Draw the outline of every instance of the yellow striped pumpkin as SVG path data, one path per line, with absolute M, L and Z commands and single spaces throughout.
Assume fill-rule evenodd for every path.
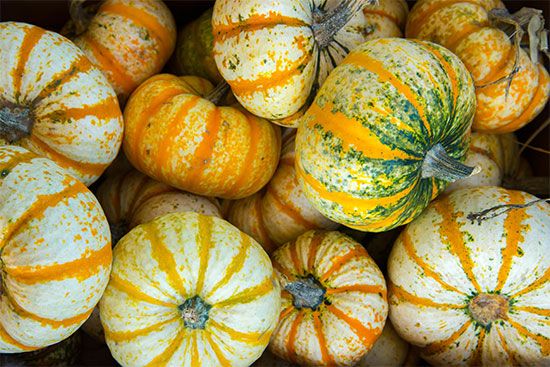
M 411 10 L 406 29 L 406 37 L 423 39 L 438 43 L 455 53 L 464 63 L 472 75 L 476 85 L 477 108 L 473 126 L 473 130 L 490 133 L 503 133 L 515 131 L 534 119 L 542 110 L 548 100 L 550 93 L 550 76 L 541 63 L 534 63 L 523 49 L 517 50 L 506 33 L 495 27 L 490 20 L 489 11 L 505 7 L 500 0 L 419 0 Z M 519 57 L 518 69 L 507 93 L 508 81 L 502 79 L 513 70 L 517 52 Z
M 351 366 L 359 361 L 371 348 L 381 333 L 387 316 L 386 285 L 381 272 L 362 246 L 343 234 L 333 231 L 310 231 L 277 249 L 272 256 L 273 265 L 281 287 L 282 300 L 279 323 L 271 339 L 269 347 L 272 352 L 282 358 L 306 366 L 328 365 L 333 366 Z
M 212 21 L 214 40 L 214 59 L 221 74 L 230 85 L 238 101 L 248 110 L 254 114 L 272 120 L 280 120 L 280 124 L 293 124 L 296 119 L 282 120 L 297 113 L 309 103 L 317 87 L 322 84 L 329 73 L 345 56 L 351 49 L 366 41 L 368 25 L 361 10 L 366 5 L 373 1 L 365 0 L 310 1 L 306 3 L 295 0 L 268 2 L 261 0 L 217 0 L 214 6 Z
M 368 5 L 362 9 L 368 25 L 367 28 L 368 33 L 367 40 L 378 38 L 397 37 L 403 37 L 403 33 L 408 13 L 408 6 L 405 0 L 378 0 L 377 4 Z
M 276 169 L 280 151 L 280 129 L 266 121 L 250 114 L 237 105 L 220 107 L 211 102 L 220 96 L 208 80 L 197 77 L 178 77 L 167 74 L 161 74 L 148 79 L 133 93 L 126 106 L 124 113 L 125 122 L 124 151 L 131 164 L 149 176 L 174 187 L 200 195 L 237 199 L 251 195 L 263 187 L 269 180 Z
M 542 202 L 520 209 L 514 209 L 478 223 L 469 219 L 467 215 L 505 204 L 525 204 L 537 199 L 530 194 L 493 187 L 479 187 L 458 190 L 433 202 L 420 217 L 406 227 L 393 247 L 388 264 L 390 304 L 390 318 L 397 331 L 405 340 L 420 347 L 422 357 L 432 364 L 444 366 L 499 366 L 518 365 L 541 366 L 550 364 L 550 296 L 550 204 Z
M 146 79 L 160 72 L 174 50 L 176 39 L 176 28 L 174 19 L 170 11 L 161 0 L 106 0 L 101 5 L 84 32 L 74 38 L 75 44 L 81 48 L 88 57 L 105 75 L 120 98 L 123 103 L 133 90 Z
M 116 360 L 124 366 L 186 365 L 191 366 L 248 366 L 259 357 L 267 345 L 272 332 L 276 325 L 280 304 L 280 291 L 268 256 L 255 241 L 222 219 L 191 212 L 169 214 L 136 227 L 123 238 L 114 249 L 113 269 L 109 284 L 100 303 L 100 313 L 108 346 Z
M 122 115 L 114 91 L 100 71 L 95 68 L 81 51 L 70 41 L 56 33 L 28 24 L 11 22 L 0 23 L 0 64 L 2 68 L 0 79 L 0 145 L 13 144 L 22 146 L 38 154 L 51 159 L 88 185 L 95 181 L 115 158 L 120 148 L 123 128 Z
M 296 168 L 298 179 L 313 206 L 331 220 L 362 231 L 381 232 L 409 222 L 418 215 L 427 205 L 449 182 L 470 175 L 473 170 L 461 164 L 468 147 L 471 123 L 475 109 L 475 95 L 471 77 L 459 59 L 447 50 L 433 43 L 395 38 L 385 38 L 368 41 L 351 52 L 341 64 L 332 71 L 303 118 L 296 137 Z
M 0 353 L 12 353 L 34 350 L 54 344 L 70 336 L 89 316 L 106 287 L 110 271 L 112 254 L 108 224 L 97 200 L 83 184 L 53 162 L 19 147 L 1 145 L 0 150 L 0 302 Z

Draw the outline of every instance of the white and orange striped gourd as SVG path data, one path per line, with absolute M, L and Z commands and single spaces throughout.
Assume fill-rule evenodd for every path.
M 406 38 L 418 38 L 438 43 L 455 53 L 464 63 L 472 75 L 476 86 L 477 108 L 473 126 L 473 130 L 489 133 L 500 133 L 513 132 L 533 120 L 542 110 L 548 100 L 550 93 L 550 76 L 542 63 L 534 63 L 523 49 L 517 49 L 507 34 L 496 27 L 491 21 L 489 14 L 491 10 L 505 7 L 500 0 L 418 0 L 410 12 L 406 29 Z M 518 68 L 507 94 L 508 81 L 504 78 L 512 71 L 518 52 L 519 56 Z
M 100 303 L 100 312 L 107 344 L 114 358 L 124 366 L 249 366 L 262 354 L 276 325 L 280 306 L 280 291 L 268 256 L 258 243 L 224 220 L 191 212 L 169 214 L 136 227 L 120 240 L 114 250 L 113 270 L 109 284 Z
M 123 128 L 122 115 L 115 93 L 103 75 L 72 42 L 56 33 L 25 23 L 5 22 L 0 24 L 0 63 L 2 70 L 0 77 L 0 145 L 15 144 L 51 159 L 87 185 L 93 183 L 116 157 L 121 145 Z
M 34 350 L 54 344 L 70 336 L 89 316 L 106 287 L 110 272 L 112 255 L 108 223 L 95 197 L 83 184 L 53 162 L 19 147 L 0 145 L 0 353 L 13 353 Z
M 370 367 L 393 366 L 403 366 L 408 359 L 410 362 L 415 361 L 416 366 L 418 362 L 416 359 L 417 356 L 413 356 L 414 352 L 409 344 L 398 335 L 390 321 L 387 320 L 382 332 L 382 333 L 370 351 L 360 361 L 355 367 Z
M 310 231 L 277 249 L 272 255 L 273 266 L 282 288 L 281 292 L 282 300 L 279 323 L 270 341 L 269 348 L 273 353 L 282 358 L 304 366 L 353 366 L 369 351 L 382 332 L 388 310 L 385 279 L 379 269 L 362 246 L 343 234 L 333 231 Z
M 470 220 L 467 216 L 501 205 L 530 203 L 537 198 L 527 193 L 494 187 L 479 187 L 458 190 L 431 203 L 421 216 L 407 226 L 394 245 L 388 264 L 389 283 L 390 318 L 398 333 L 407 341 L 420 347 L 422 357 L 435 366 L 507 366 L 512 365 L 545 366 L 550 363 L 550 296 L 550 205 L 542 201 L 524 208 L 501 211 L 499 215 L 479 221 Z
M 405 0 L 378 0 L 377 4 L 368 5 L 362 9 L 368 25 L 367 27 L 368 33 L 367 40 L 378 38 L 397 37 L 403 37 L 403 31 L 405 26 L 408 13 L 408 6 Z
M 146 79 L 160 72 L 174 50 L 176 39 L 176 27 L 174 19 L 166 5 L 160 0 L 106 0 L 101 5 L 83 33 L 74 38 L 75 44 L 81 48 L 92 62 L 103 72 L 123 103 L 134 89 Z

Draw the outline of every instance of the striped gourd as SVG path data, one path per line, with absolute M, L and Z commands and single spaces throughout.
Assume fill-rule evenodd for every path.
M 0 24 L 0 63 L 2 70 L 0 77 L 0 145 L 13 144 L 22 146 L 38 154 L 51 159 L 88 185 L 95 181 L 115 158 L 120 148 L 123 127 L 122 116 L 114 91 L 100 71 L 95 68 L 81 51 L 68 40 L 57 34 L 38 27 L 22 23 L 5 22 Z
M 95 197 L 83 184 L 50 160 L 36 155 L 20 147 L 2 145 L 0 152 L 0 353 L 9 353 L 30 351 L 54 344 L 70 336 L 89 316 L 105 289 L 109 276 L 112 256 L 108 223 Z
M 108 346 L 116 360 L 124 366 L 248 366 L 257 359 L 265 348 L 276 325 L 280 304 L 280 291 L 268 256 L 255 241 L 222 219 L 190 212 L 169 214 L 136 227 L 125 236 L 114 249 L 113 269 L 109 284 L 100 303 L 100 313 Z
M 258 191 L 268 182 L 276 169 L 280 151 L 280 128 L 245 111 L 239 105 L 219 107 L 214 103 L 220 97 L 218 88 L 214 89 L 206 79 L 188 76 L 178 77 L 167 74 L 159 74 L 147 80 L 133 93 L 126 106 L 124 113 L 125 123 L 124 150 L 129 161 L 142 172 L 155 179 L 180 189 L 201 195 L 235 199 L 248 196 Z
M 311 229 L 335 229 L 339 226 L 325 217 L 310 204 L 297 180 L 294 166 L 295 156 L 295 128 L 284 135 L 281 157 L 278 168 L 272 178 L 264 189 L 250 197 L 225 203 L 226 209 L 225 218 L 244 232 L 250 235 L 260 243 L 269 254 L 277 247 L 292 240 Z
M 480 221 L 469 220 L 468 216 L 500 205 L 529 203 L 537 198 L 530 194 L 493 187 L 480 187 L 458 190 L 433 202 L 420 217 L 406 227 L 395 244 L 388 262 L 390 311 L 391 322 L 404 339 L 420 347 L 422 357 L 433 365 L 450 366 L 509 366 L 513 365 L 544 366 L 550 364 L 550 296 L 550 205 L 542 202 L 524 208 L 501 211 L 499 215 Z
M 74 38 L 75 44 L 81 48 L 92 62 L 103 72 L 123 103 L 134 89 L 146 79 L 160 72 L 174 50 L 176 39 L 176 26 L 172 15 L 164 3 L 160 0 L 105 0 L 101 5 L 95 15 L 86 26 L 85 31 Z
M 408 13 L 408 6 L 405 0 L 378 0 L 378 3 L 366 6 L 363 10 L 368 26 L 367 28 L 368 32 L 367 40 L 378 38 L 397 37 L 403 37 L 403 33 Z
M 272 256 L 273 265 L 281 287 L 282 302 L 278 326 L 273 334 L 269 347 L 272 352 L 280 357 L 304 366 L 328 365 L 333 366 L 351 366 L 358 362 L 371 348 L 381 333 L 387 316 L 386 285 L 381 272 L 362 246 L 340 232 L 310 231 L 277 249 Z
M 405 365 L 405 362 L 409 362 L 408 366 L 415 366 L 419 365 L 417 355 L 411 346 L 398 335 L 390 321 L 387 320 L 382 332 L 382 333 L 372 348 L 360 361 L 355 367 L 370 367 L 393 366 L 401 366 Z
M 368 25 L 361 10 L 364 6 L 373 2 L 369 0 L 338 0 L 334 1 L 314 0 L 307 2 L 295 0 L 274 1 L 256 0 L 217 0 L 214 6 L 212 21 L 214 40 L 214 59 L 221 74 L 230 85 L 236 97 L 245 108 L 254 114 L 272 120 L 281 120 L 280 124 L 294 123 L 296 119 L 282 120 L 293 115 L 310 102 L 317 87 L 322 84 L 329 73 L 346 55 L 350 50 L 367 40 Z
M 427 205 L 449 182 L 471 174 L 473 170 L 457 162 L 463 160 L 468 147 L 470 127 L 475 108 L 475 95 L 472 81 L 467 71 L 458 58 L 445 49 L 432 43 L 394 38 L 370 40 L 352 51 L 327 79 L 303 119 L 296 138 L 296 167 L 298 179 L 303 186 L 307 197 L 321 213 L 334 221 L 359 230 L 375 232 L 385 231 L 408 222 L 418 215 Z
M 547 102 L 550 91 L 550 76 L 542 64 L 533 62 L 523 49 L 515 47 L 507 34 L 496 27 L 490 18 L 489 11 L 505 7 L 500 0 L 419 0 L 412 9 L 407 23 L 406 34 L 407 38 L 419 38 L 438 43 L 449 49 L 462 60 L 472 75 L 475 82 L 478 105 L 473 125 L 474 130 L 491 133 L 502 133 L 515 131 L 535 118 Z M 508 91 L 508 80 L 503 78 L 510 74 L 514 66 L 518 67 Z M 519 63 L 515 66 L 517 55 Z

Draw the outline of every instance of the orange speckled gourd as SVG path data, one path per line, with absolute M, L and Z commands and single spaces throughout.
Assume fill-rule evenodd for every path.
M 115 359 L 124 366 L 249 366 L 257 359 L 265 348 L 276 325 L 280 304 L 280 288 L 275 278 L 269 258 L 258 243 L 224 220 L 191 212 L 169 214 L 133 228 L 115 247 L 112 273 L 109 284 L 100 303 L 100 313 L 108 346 Z
M 12 144 L 18 145 L 51 159 L 87 185 L 93 183 L 116 157 L 121 145 L 123 128 L 122 115 L 114 91 L 105 78 L 73 43 L 56 33 L 26 23 L 5 22 L 0 24 L 0 63 L 2 70 L 0 77 L 0 145 Z
M 0 353 L 9 353 L 30 351 L 54 344 L 70 336 L 89 316 L 105 289 L 110 274 L 112 255 L 108 223 L 95 197 L 83 184 L 50 160 L 36 155 L 20 147 L 12 146 L 0 146 Z
M 548 302 L 550 289 L 550 204 L 539 202 L 528 207 L 496 212 L 501 214 L 478 222 L 467 219 L 470 214 L 507 204 L 520 205 L 532 202 L 538 198 L 526 193 L 494 187 L 478 187 L 458 190 L 433 202 L 417 219 L 406 227 L 394 245 L 388 264 L 390 311 L 390 318 L 398 333 L 407 341 L 420 347 L 422 357 L 432 365 L 443 366 L 510 366 L 514 365 L 543 366 L 550 364 L 550 306 Z
M 138 85 L 151 76 L 160 72 L 174 50 L 176 39 L 176 27 L 174 19 L 166 5 L 161 0 L 106 0 L 101 5 L 97 13 L 90 22 L 85 32 L 74 38 L 75 44 L 81 48 L 92 62 L 103 72 L 115 90 L 121 101 L 125 101 L 128 96 Z
M 378 38 L 397 37 L 403 37 L 403 31 L 406 23 L 408 12 L 408 6 L 405 0 L 379 0 L 377 4 L 367 5 L 363 10 L 368 26 L 368 33 L 367 40 Z
M 269 347 L 272 352 L 280 357 L 303 366 L 353 366 L 368 352 L 381 334 L 388 312 L 385 281 L 379 269 L 362 246 L 348 237 L 338 232 L 320 231 L 310 231 L 277 249 L 272 256 L 273 265 L 282 288 L 281 292 L 282 300 L 279 323 L 271 339 Z
M 167 74 L 160 74 L 147 80 L 133 93 L 126 106 L 124 113 L 125 123 L 124 150 L 129 161 L 137 168 L 149 176 L 174 187 L 200 195 L 235 199 L 248 196 L 256 192 L 268 182 L 277 167 L 281 145 L 280 129 L 267 121 L 254 116 L 238 106 L 219 107 L 206 98 L 213 88 L 210 82 L 198 77 L 178 77 Z
M 522 48 L 518 51 L 506 34 L 491 23 L 489 17 L 489 10 L 505 7 L 500 0 L 419 0 L 410 12 L 405 34 L 409 38 L 420 38 L 441 44 L 457 55 L 464 63 L 472 75 L 476 85 L 477 107 L 473 128 L 477 131 L 491 133 L 503 133 L 515 131 L 534 119 L 542 110 L 548 99 L 550 92 L 550 75 L 541 63 L 533 63 L 527 53 Z M 519 53 L 518 73 L 514 76 L 507 96 L 506 91 L 508 84 L 507 80 L 498 81 L 510 73 L 514 66 L 517 50 Z

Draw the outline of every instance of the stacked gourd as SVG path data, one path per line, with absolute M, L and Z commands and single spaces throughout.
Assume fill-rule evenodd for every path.
M 548 100 L 550 77 L 531 46 L 530 55 L 511 42 L 494 20 L 517 21 L 489 10 L 504 7 L 498 0 L 419 0 L 407 20 L 408 7 L 403 0 L 274 1 L 256 0 L 222 0 L 176 34 L 175 20 L 161 0 L 107 0 L 89 7 L 82 1 L 72 0 L 70 24 L 63 30 L 72 40 L 29 24 L 0 22 L 0 63 L 7 70 L 0 83 L 0 353 L 15 353 L 39 349 L 66 339 L 79 328 L 105 343 L 122 366 L 188 365 L 193 366 L 268 366 L 272 365 L 335 366 L 399 365 L 418 362 L 418 354 L 434 365 L 550 364 L 549 336 L 550 205 L 529 194 L 496 187 L 523 175 L 515 136 L 490 134 L 514 131 L 536 117 Z M 94 195 L 86 188 L 104 175 Z M 170 56 L 169 69 L 181 76 L 161 73 Z

